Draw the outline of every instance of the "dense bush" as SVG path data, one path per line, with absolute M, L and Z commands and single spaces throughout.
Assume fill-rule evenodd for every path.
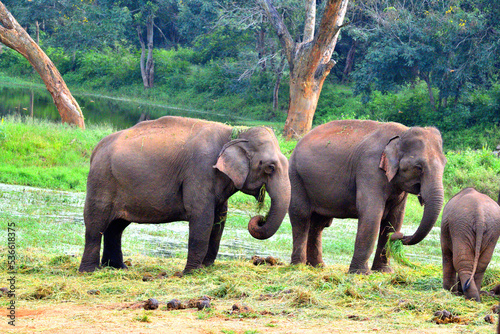
M 90 88 L 104 88 L 102 87 L 117 88 L 123 86 L 127 86 L 136 82 L 140 82 L 141 79 L 139 63 L 140 54 L 135 49 L 118 45 L 113 48 L 107 47 L 100 50 L 90 50 L 84 53 L 79 53 L 76 58 L 75 71 L 67 74 L 68 81 Z

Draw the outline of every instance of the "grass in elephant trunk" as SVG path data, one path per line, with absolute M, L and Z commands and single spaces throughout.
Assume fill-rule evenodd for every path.
M 405 253 L 405 247 L 400 239 L 395 240 L 391 240 L 392 233 L 390 233 L 387 243 L 386 242 L 387 256 L 388 258 L 392 258 L 398 263 L 415 269 L 419 267 L 417 264 L 411 262 L 408 258 Z

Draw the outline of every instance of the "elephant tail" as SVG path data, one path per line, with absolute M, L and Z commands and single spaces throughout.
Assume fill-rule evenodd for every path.
M 473 268 L 471 273 L 471 277 L 465 282 L 463 289 L 464 292 L 468 290 L 470 286 L 472 280 L 474 280 L 474 276 L 477 269 L 479 258 L 481 252 L 481 248 L 484 231 L 484 220 L 482 219 L 478 219 L 477 222 L 478 222 L 476 230 L 476 235 L 475 252 L 474 257 Z

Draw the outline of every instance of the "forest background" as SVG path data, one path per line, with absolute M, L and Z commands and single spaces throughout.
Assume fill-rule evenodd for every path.
M 26 1 L 4 0 L 4 4 L 51 58 L 71 90 L 86 91 L 108 96 L 132 98 L 205 111 L 244 116 L 255 120 L 285 122 L 289 99 L 289 70 L 276 35 L 256 1 L 160 0 L 145 1 L 115 0 L 36 0 Z M 351 1 L 333 58 L 337 63 L 325 82 L 314 118 L 314 125 L 337 119 L 369 119 L 400 122 L 408 126 L 437 126 L 442 132 L 446 149 L 495 148 L 500 138 L 499 29 L 500 3 L 483 0 L 416 1 L 400 0 Z M 14 76 L 41 83 L 38 76 L 23 56 L 3 46 L 0 50 L 0 72 L 7 76 Z M 300 41 L 303 30 L 304 3 L 297 0 L 273 1 L 295 40 Z M 317 0 L 320 16 L 325 1 Z

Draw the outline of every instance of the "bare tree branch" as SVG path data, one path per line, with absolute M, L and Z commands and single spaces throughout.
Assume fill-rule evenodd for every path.
M 304 33 L 303 42 L 306 43 L 313 41 L 315 30 L 316 6 L 316 0 L 306 0 L 306 15 L 304 29 Z
M 257 0 L 257 1 L 265 11 L 270 22 L 276 31 L 278 37 L 283 48 L 291 69 L 293 66 L 293 56 L 295 47 L 295 43 L 292 38 L 290 34 L 281 17 L 275 8 L 269 0 Z

